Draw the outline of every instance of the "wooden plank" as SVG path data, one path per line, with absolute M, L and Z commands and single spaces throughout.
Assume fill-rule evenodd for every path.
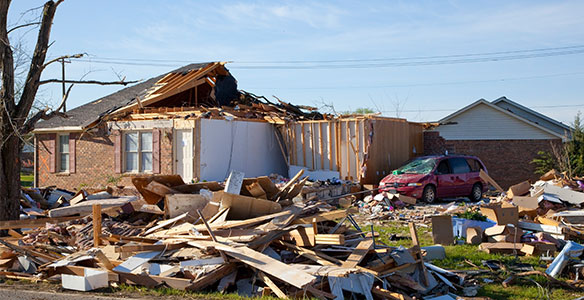
M 302 165 L 306 167 L 307 167 L 306 159 L 306 155 L 305 138 L 305 134 L 304 129 L 305 131 L 304 124 L 305 123 L 301 123 L 301 141 L 302 147 L 303 161 Z
M 292 222 L 292 224 L 311 224 L 314 217 L 315 219 L 316 217 L 316 222 L 320 222 L 340 219 L 347 216 L 349 213 L 353 213 L 355 212 L 355 208 L 348 208 L 350 209 L 342 210 L 337 210 L 329 212 L 320 213 L 315 215 L 297 219 Z
M 186 212 L 181 215 L 175 217 L 171 219 L 163 221 L 157 223 L 157 225 L 147 230 L 143 235 L 147 235 L 159 229 L 166 227 L 166 226 L 174 224 L 179 221 L 187 217 L 189 214 L 190 213 Z
M 318 123 L 319 129 L 319 149 L 321 166 L 320 167 L 321 170 L 324 170 L 324 159 L 323 146 L 323 142 L 324 140 L 322 134 L 322 124 L 324 123 Z
M 406 295 L 400 293 L 387 290 L 377 287 L 373 287 L 372 292 L 374 294 L 383 298 L 389 299 L 392 300 L 411 300 L 412 298 Z
M 345 240 L 344 235 L 340 234 L 316 234 L 315 237 L 315 244 L 320 245 L 343 245 L 345 244 Z
M 0 221 L 0 230 L 8 229 L 29 228 L 45 227 L 47 223 L 55 224 L 79 219 L 84 216 L 65 216 L 67 217 L 46 218 L 34 219 L 18 220 Z
M 214 230 L 219 229 L 226 229 L 238 227 L 249 226 L 269 220 L 278 217 L 288 215 L 292 215 L 291 211 L 283 211 L 277 213 L 258 217 L 245 220 L 237 221 L 230 221 L 223 224 L 211 224 L 211 228 Z M 199 230 L 199 228 L 196 229 Z
M 347 159 L 346 163 L 347 167 L 347 175 L 346 179 L 348 180 L 350 180 L 352 179 L 351 172 L 351 165 L 350 160 L 351 162 L 350 155 L 350 138 L 349 121 L 346 121 L 345 123 L 346 139 L 346 159 Z
M 360 137 L 361 139 L 359 121 L 355 121 L 355 129 L 356 145 L 356 149 L 355 153 L 356 159 L 356 165 L 357 181 L 360 181 L 361 177 L 360 166 L 360 151 L 361 153 L 360 146 Z
M 368 239 L 360 242 L 355 249 L 350 255 L 344 263 L 343 261 L 342 267 L 352 268 L 357 266 L 369 252 L 373 247 L 373 240 Z
M 429 281 L 428 277 L 428 273 L 424 264 L 417 233 L 414 222 L 411 222 L 407 225 L 409 225 L 410 232 L 414 247 L 415 254 L 416 256 L 415 258 L 419 260 L 419 263 L 418 263 L 420 270 L 423 274 L 422 278 L 422 282 L 424 285 L 428 285 Z
M 316 280 L 316 277 L 304 272 L 298 270 L 288 265 L 261 253 L 244 246 L 235 248 L 220 243 L 212 242 L 188 242 L 192 245 L 199 248 L 205 248 L 211 246 L 218 250 L 224 251 L 228 255 L 252 267 L 262 271 L 277 278 L 282 281 L 301 289 L 306 287 Z
M 168 251 L 182 248 L 187 244 L 183 243 L 175 243 L 171 244 L 160 244 L 150 245 L 152 244 L 146 245 L 126 245 L 115 248 L 115 252 L 121 253 L 122 252 L 132 252 L 155 251 Z
M 335 157 L 336 161 L 337 169 L 340 175 L 341 169 L 341 157 L 340 159 L 341 147 L 340 148 L 341 141 L 340 127 L 340 123 L 339 121 L 335 121 L 334 126 L 335 124 L 335 147 L 336 153 Z
M 332 154 L 332 137 L 331 139 L 332 131 L 332 123 L 328 122 L 327 125 L 328 130 L 327 139 L 327 154 L 329 162 L 329 170 L 333 171 Z
M 111 199 L 97 200 L 85 201 L 73 206 L 64 207 L 53 209 L 48 212 L 49 217 L 53 218 L 69 216 L 79 214 L 84 215 L 88 215 L 92 214 L 92 207 L 95 203 L 101 205 L 102 209 L 114 207 L 120 207 L 126 204 L 135 200 L 135 197 L 124 197 L 126 198 Z
M 266 275 L 262 272 L 260 272 L 262 271 L 258 272 L 258 276 L 274 293 L 275 294 L 280 298 L 284 299 L 288 299 L 288 296 Z
M 505 192 L 504 191 L 501 186 L 496 183 L 488 174 L 481 169 L 479 174 L 480 178 L 484 180 L 490 184 L 498 190 L 498 191 L 503 192 Z
M 93 232 L 93 243 L 94 247 L 99 247 L 101 240 L 100 240 L 102 228 L 101 227 L 102 220 L 101 213 L 101 205 L 97 204 L 92 206 L 92 210 L 93 218 L 92 222 Z
M 314 123 L 311 123 L 310 126 L 310 132 L 311 144 L 310 142 L 311 148 L 312 163 L 312 167 L 311 169 L 313 170 L 317 167 L 315 166 L 316 162 L 316 157 L 315 153 L 316 149 L 316 136 L 314 128 Z

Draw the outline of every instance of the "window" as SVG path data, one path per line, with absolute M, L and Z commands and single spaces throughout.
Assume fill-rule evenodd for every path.
M 445 159 L 441 161 L 440 162 L 436 170 L 436 174 L 448 174 L 450 173 L 450 169 L 448 164 L 448 160 Z
M 457 174 L 468 173 L 470 172 L 470 168 L 468 164 L 464 158 L 450 158 L 449 161 L 452 169 L 452 173 Z
M 152 132 L 129 132 L 124 135 L 125 172 L 152 172 Z
M 58 157 L 57 155 L 58 160 L 59 172 L 68 172 L 70 168 L 69 161 L 70 163 L 69 156 L 70 156 L 69 149 L 69 136 L 68 134 L 66 135 L 59 135 L 58 138 Z
M 482 168 L 481 164 L 476 160 L 475 159 L 467 158 L 466 160 L 470 167 L 472 173 L 473 172 L 480 172 L 480 171 Z

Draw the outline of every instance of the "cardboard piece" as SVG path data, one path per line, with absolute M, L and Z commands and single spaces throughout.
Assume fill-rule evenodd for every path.
M 164 205 L 165 214 L 167 218 L 173 218 L 186 212 L 190 212 L 194 213 L 197 209 L 201 210 L 204 209 L 211 199 L 200 194 L 169 194 L 165 196 Z
M 220 202 L 220 209 L 226 208 L 230 208 L 227 217 L 228 220 L 245 220 L 251 218 L 267 215 L 279 212 L 283 209 L 280 204 L 272 201 L 265 200 L 222 192 L 215 192 L 213 198 L 213 202 Z
M 512 186 L 508 188 L 507 197 L 510 199 L 514 199 L 515 196 L 522 196 L 528 194 L 530 190 L 531 186 L 531 185 L 528 181 L 524 181 L 520 183 Z
M 450 215 L 442 215 L 438 216 L 432 216 L 432 232 L 433 240 L 435 244 L 448 245 L 452 245 L 454 242 L 452 219 Z
M 513 198 L 512 203 L 516 205 L 518 208 L 518 213 L 519 217 L 528 216 L 531 218 L 533 218 L 537 216 L 537 208 L 539 207 L 538 202 L 539 202 L 537 197 L 523 196 L 516 196 L 514 197 Z
M 520 251 L 524 244 L 520 243 L 496 242 L 498 243 L 483 243 L 479 245 L 479 249 L 491 254 L 497 253 L 498 254 L 514 254 L 515 250 L 518 254 L 521 254 Z
M 468 227 L 466 231 L 466 240 L 468 244 L 477 245 L 479 245 L 483 240 L 483 229 L 480 227 Z
M 503 225 L 498 225 L 485 229 L 484 233 L 487 238 L 488 242 L 520 242 L 523 232 L 520 228 Z
M 521 252 L 528 256 L 540 256 L 543 254 L 548 254 L 548 252 L 550 256 L 554 256 L 554 254 L 557 250 L 555 243 L 538 242 L 534 244 L 526 244 L 522 247 Z
M 518 207 L 503 207 L 497 204 L 489 204 L 491 205 L 481 206 L 480 209 L 481 213 L 491 220 L 495 221 L 499 225 L 503 225 L 510 224 L 517 225 L 519 220 L 518 211 Z
M 108 287 L 108 272 L 105 270 L 94 269 L 88 268 L 83 268 L 84 273 L 83 276 L 66 274 L 61 274 L 62 284 L 63 288 L 72 290 L 81 291 L 89 291 L 100 288 Z
M 145 201 L 149 204 L 157 204 L 162 198 L 162 196 L 147 189 L 146 187 L 153 181 L 159 183 L 168 187 L 173 187 L 183 185 L 185 184 L 180 175 L 155 175 L 157 176 L 141 177 L 132 177 L 132 183 L 143 197 Z

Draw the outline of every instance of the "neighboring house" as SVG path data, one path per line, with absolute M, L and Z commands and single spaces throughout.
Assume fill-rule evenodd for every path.
M 258 109 L 252 114 L 239 103 L 237 107 L 224 109 L 220 108 L 236 100 L 246 100 L 238 90 L 236 81 L 222 63 L 192 64 L 140 83 L 68 111 L 66 118 L 58 117 L 39 122 L 34 130 L 36 159 L 35 170 L 35 185 L 40 186 L 54 185 L 72 190 L 83 186 L 130 185 L 130 177 L 138 175 L 161 174 L 180 174 L 186 182 L 194 179 L 209 180 L 224 180 L 232 169 L 244 171 L 246 176 L 258 176 L 272 173 L 287 174 L 286 161 L 280 148 L 276 128 L 272 123 L 284 123 L 277 118 L 267 118 L 268 111 Z M 250 106 L 262 104 L 248 101 Z M 265 109 L 278 109 L 271 106 Z
M 425 141 L 424 148 L 426 154 L 443 154 L 446 150 L 450 153 L 477 155 L 485 164 L 490 174 L 499 184 L 505 188 L 524 180 L 537 180 L 538 176 L 534 174 L 535 166 L 530 162 L 538 156 L 538 151 L 552 151 L 552 145 L 560 146 L 562 142 L 569 138 L 570 127 L 505 98 L 505 96 L 491 102 L 481 99 L 453 113 L 438 121 L 439 125 L 425 132 L 424 137 Z

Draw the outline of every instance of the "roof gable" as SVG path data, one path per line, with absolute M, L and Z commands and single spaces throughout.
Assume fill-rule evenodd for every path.
M 491 102 L 491 103 L 511 112 L 520 116 L 530 121 L 540 125 L 549 129 L 559 134 L 569 134 L 573 129 L 569 126 L 531 109 L 509 99 L 504 96 Z
M 440 120 L 441 125 L 446 123 L 453 122 L 458 124 L 437 126 L 436 130 L 440 131 L 442 136 L 447 139 L 527 139 L 540 139 L 563 138 L 562 135 L 532 122 L 497 106 L 483 99 L 480 99 Z M 443 132 L 449 136 L 443 136 Z

